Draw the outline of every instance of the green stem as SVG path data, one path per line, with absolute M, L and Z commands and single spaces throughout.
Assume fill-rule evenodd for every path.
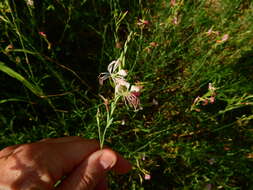
M 112 117 L 116 108 L 117 103 L 120 97 L 121 96 L 116 96 L 111 104 L 111 109 L 108 113 L 107 111 L 107 116 L 106 125 L 105 129 L 104 129 L 102 137 L 101 138 L 101 134 L 99 134 L 100 144 L 100 148 L 102 149 L 104 145 L 105 137 L 107 131 L 112 124 L 113 122 L 113 117 Z M 99 125 L 100 130 L 99 133 L 101 133 L 101 129 Z

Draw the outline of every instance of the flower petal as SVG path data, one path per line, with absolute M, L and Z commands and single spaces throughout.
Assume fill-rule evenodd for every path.
M 126 77 L 127 75 L 127 71 L 122 69 L 118 71 L 117 74 L 123 77 Z
M 99 84 L 102 85 L 104 84 L 102 83 L 110 77 L 110 73 L 106 72 L 105 72 L 103 73 L 102 73 L 98 76 L 99 80 Z
M 120 61 L 119 60 L 115 60 L 113 61 L 108 65 L 107 69 L 110 74 L 115 73 L 116 69 L 119 67 L 120 63 Z
M 115 81 L 116 86 L 123 86 L 127 89 L 129 89 L 130 85 L 131 84 L 124 79 L 125 78 L 116 77 L 114 79 L 113 77 L 114 83 Z
M 133 85 L 132 85 L 130 89 L 130 92 L 140 92 L 140 91 L 142 87 L 141 86 Z
M 138 110 L 140 106 L 140 101 L 139 97 L 134 94 L 135 93 L 130 93 L 129 95 L 125 97 L 125 98 L 130 106 L 134 108 L 136 110 Z

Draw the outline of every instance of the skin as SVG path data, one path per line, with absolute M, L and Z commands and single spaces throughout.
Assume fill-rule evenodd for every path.
M 117 153 L 112 150 L 107 148 L 100 150 L 98 142 L 94 140 L 89 140 L 78 137 L 62 137 L 64 138 L 49 139 L 45 139 L 41 141 L 29 144 L 18 145 L 7 147 L 0 151 L 0 190 L 106 190 L 106 173 L 111 170 L 119 174 L 127 173 L 131 168 L 131 164 Z M 61 180 L 61 185 L 54 187 L 57 181 Z

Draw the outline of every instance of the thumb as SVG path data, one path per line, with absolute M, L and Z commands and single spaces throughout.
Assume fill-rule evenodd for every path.
M 95 152 L 88 157 L 65 179 L 58 189 L 59 190 L 90 190 L 94 189 L 98 184 L 99 186 L 99 182 L 104 181 L 106 176 L 106 172 L 110 170 L 116 163 L 117 161 L 117 157 L 116 153 L 111 150 L 107 149 L 103 149 Z

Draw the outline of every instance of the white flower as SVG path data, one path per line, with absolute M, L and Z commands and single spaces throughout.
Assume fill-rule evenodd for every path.
M 117 74 L 121 76 L 126 77 L 127 75 L 127 71 L 122 69 L 118 71 Z
M 125 92 L 129 90 L 130 86 L 131 86 L 130 83 L 128 83 L 125 79 L 121 79 L 119 78 L 117 79 L 116 79 L 115 94 L 121 95 L 125 93 Z
M 27 1 L 26 0 L 27 6 L 32 7 L 34 7 L 34 1 L 32 0 L 28 0 Z
M 125 103 L 129 105 L 135 109 L 135 111 L 141 109 L 140 104 L 140 99 L 139 99 L 141 87 L 140 86 L 132 85 L 126 81 L 124 80 L 119 80 L 116 82 L 118 82 L 116 86 L 115 87 L 115 94 L 124 98 Z
M 115 60 L 113 61 L 108 65 L 107 69 L 110 74 L 115 73 L 116 69 L 119 67 L 120 63 L 120 61 L 119 60 Z
M 212 28 L 210 28 L 207 33 L 207 35 L 211 35 L 213 31 Z
M 113 86 L 115 89 L 115 97 L 121 97 L 124 99 L 125 103 L 129 105 L 135 109 L 135 111 L 142 109 L 140 105 L 140 99 L 139 99 L 141 87 L 142 86 L 132 85 L 124 78 L 127 76 L 127 71 L 119 68 L 121 63 L 119 59 L 113 61 L 109 64 L 107 68 L 108 72 L 104 72 L 99 75 L 99 81 L 100 85 L 103 85 L 103 82 L 108 79 L 111 78 L 114 84 Z
M 119 60 L 115 60 L 113 61 L 109 64 L 107 68 L 108 72 L 104 72 L 99 75 L 99 84 L 102 85 L 103 85 L 103 82 L 108 79 L 111 78 L 115 84 L 116 85 L 117 85 L 117 81 L 119 80 L 123 80 L 127 75 L 127 71 L 122 69 L 117 72 L 117 70 L 119 67 L 121 63 Z
M 159 104 L 159 102 L 154 98 L 153 97 L 152 103 L 154 106 L 158 106 Z

